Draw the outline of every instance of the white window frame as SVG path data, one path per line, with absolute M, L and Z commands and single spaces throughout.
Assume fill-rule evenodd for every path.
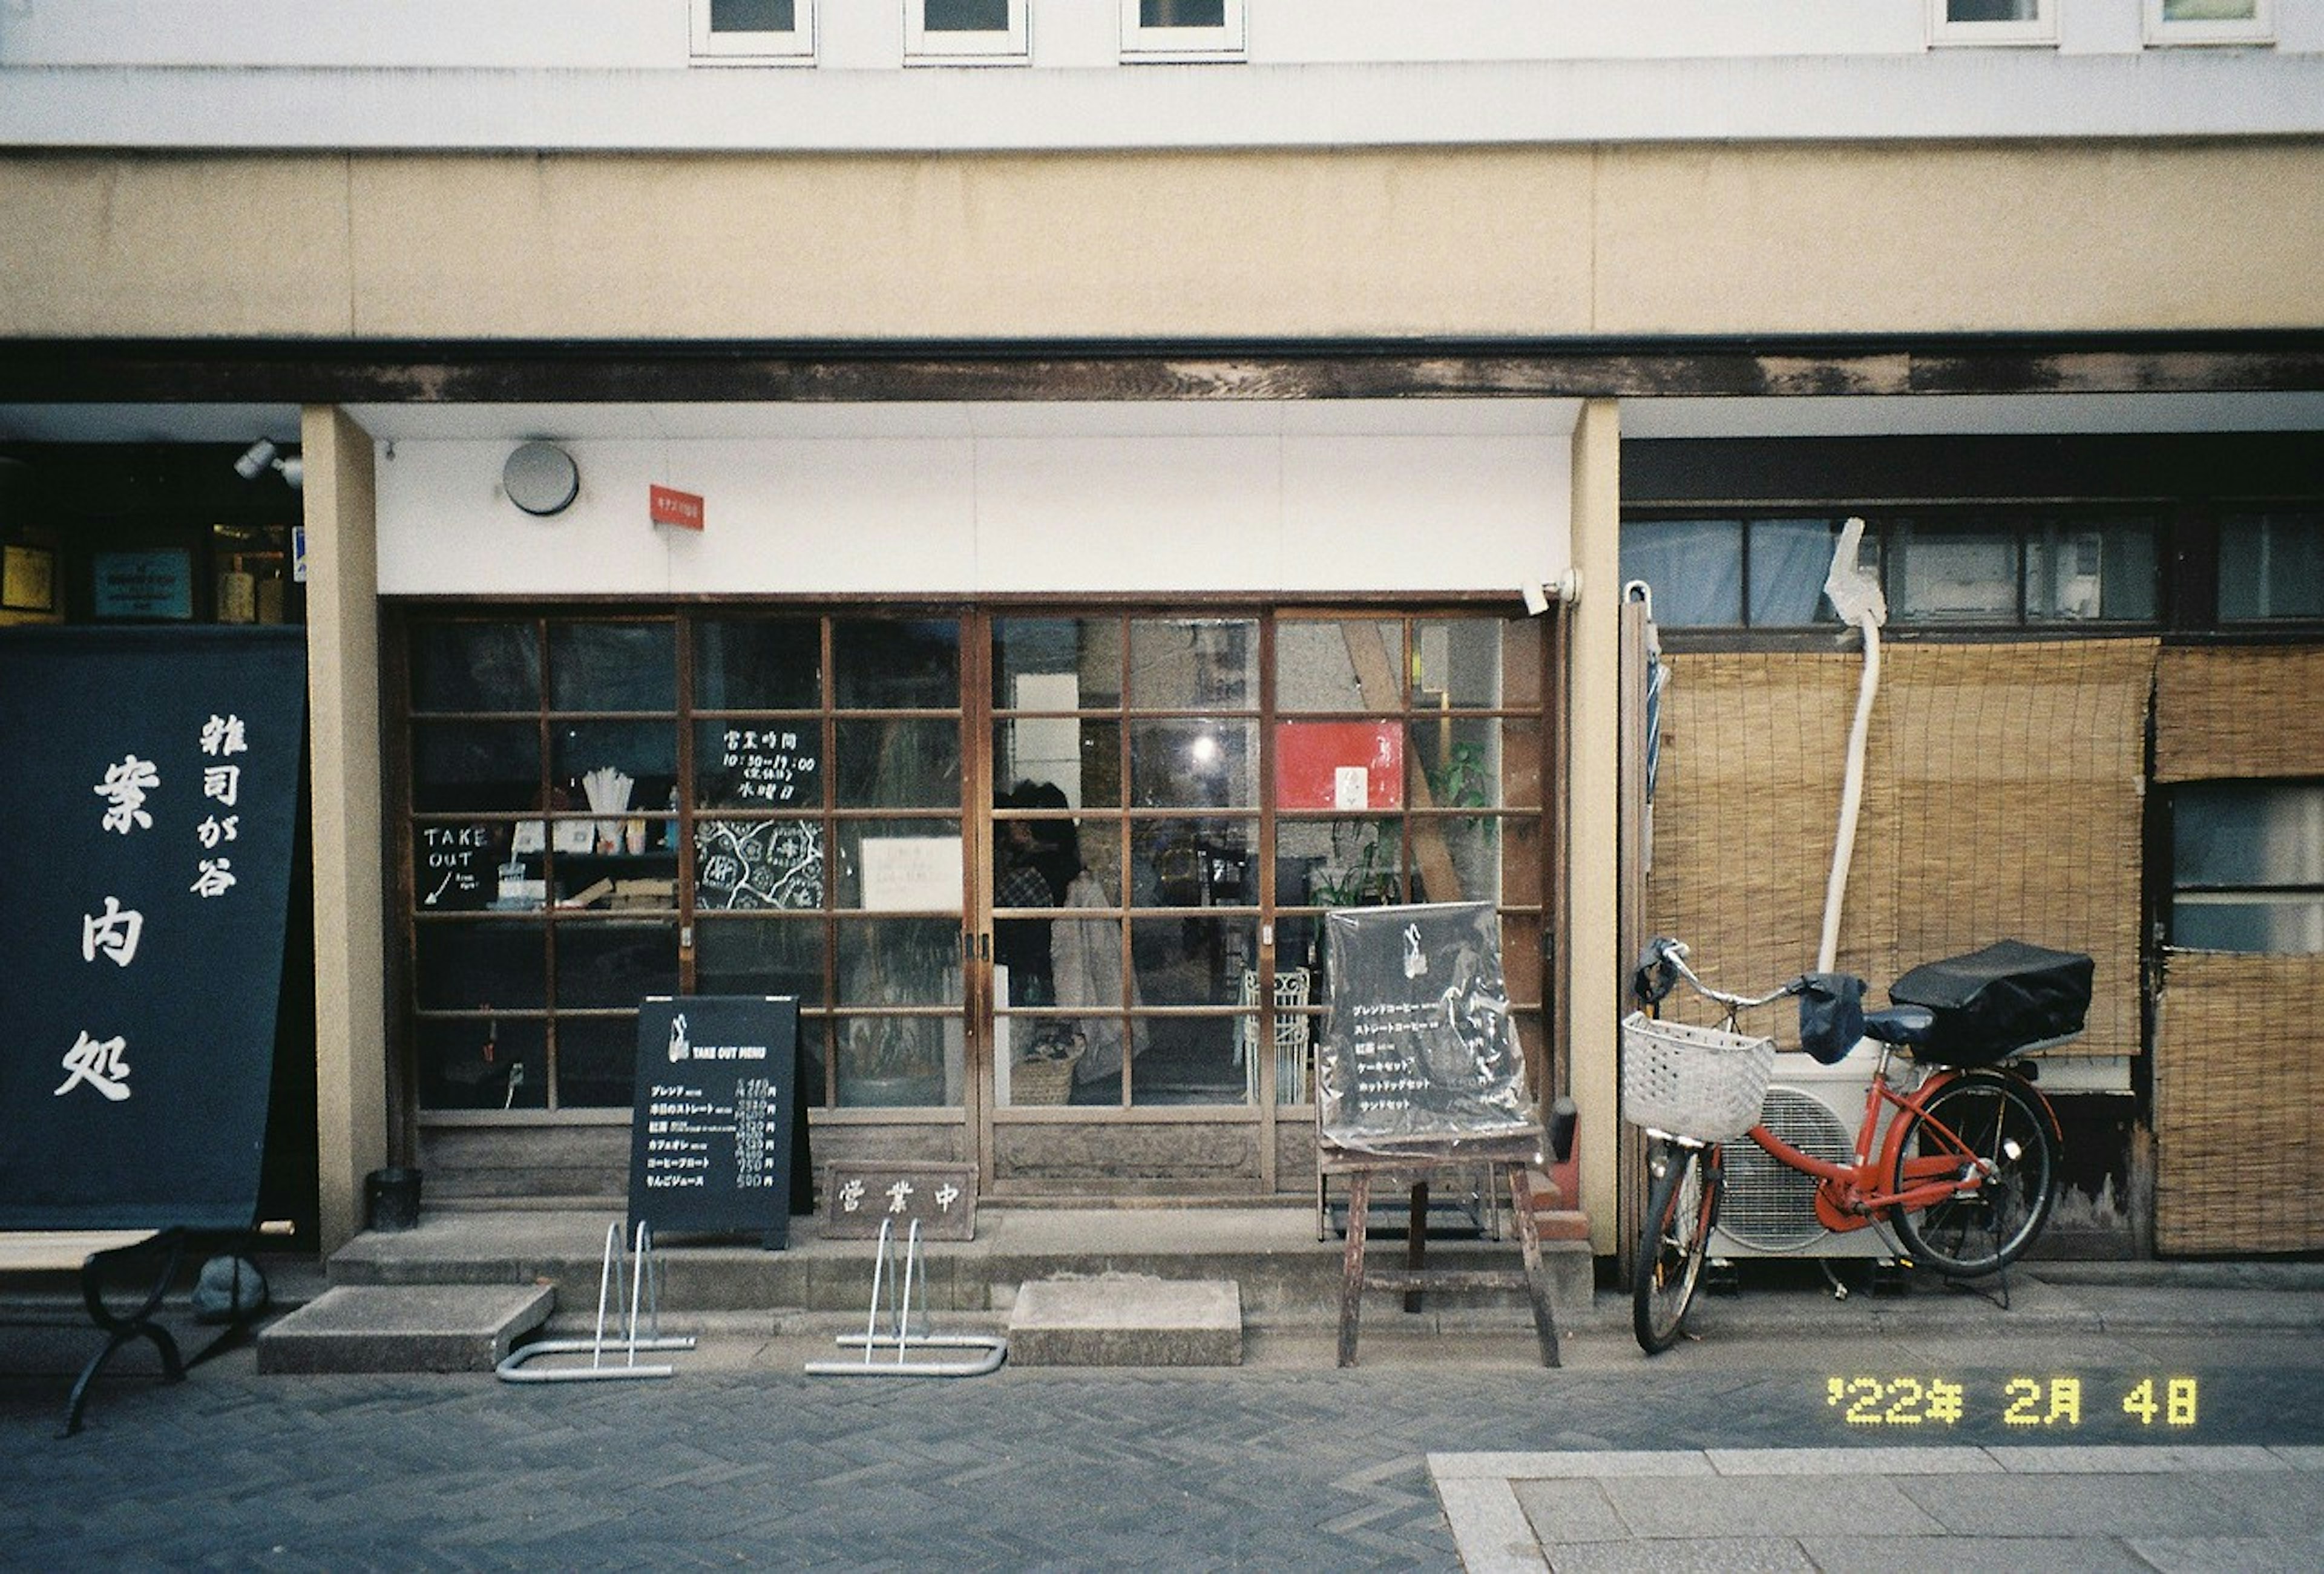
M 815 58 L 816 0 L 794 0 L 794 27 L 788 32 L 713 32 L 711 25 L 712 0 L 690 0 L 691 57 L 695 64 L 711 66 L 813 65 Z
M 1928 0 L 1929 42 L 1935 47 L 2012 45 L 2020 46 L 2055 46 L 2058 41 L 2058 12 L 2061 0 L 2036 0 L 2034 18 L 2023 21 L 1952 21 L 1947 16 L 1949 0 Z
M 1223 23 L 1218 26 L 1200 27 L 1147 26 L 1140 21 L 1140 0 L 1120 0 L 1121 53 L 1125 60 L 1166 62 L 1240 60 L 1247 52 L 1244 0 L 1223 0 Z
M 929 30 L 926 24 L 926 0 L 902 0 L 905 32 L 905 60 L 907 64 L 1029 64 L 1028 0 L 1007 0 L 1007 22 L 1004 29 L 979 31 Z
M 2273 0 L 2255 0 L 2253 15 L 2249 18 L 2209 20 L 2169 19 L 2164 15 L 2164 0 L 2144 0 L 2144 41 L 2150 48 L 2197 45 L 2271 43 L 2275 40 L 2273 21 Z

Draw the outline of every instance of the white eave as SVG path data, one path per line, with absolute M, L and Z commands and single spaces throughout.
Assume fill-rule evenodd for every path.
M 2141 139 L 2324 135 L 2324 54 L 2209 50 L 2078 56 L 2024 51 L 1960 51 L 1891 56 L 1170 67 L 1009 70 L 397 69 L 0 66 L 0 148 L 260 151 L 964 152 L 1762 141 Z

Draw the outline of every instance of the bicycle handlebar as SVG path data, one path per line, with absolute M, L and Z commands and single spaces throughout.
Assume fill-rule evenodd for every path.
M 1797 976 L 1766 994 L 1751 996 L 1730 993 L 1710 986 L 1685 962 L 1689 946 L 1674 937 L 1661 935 L 1649 942 L 1634 974 L 1633 991 L 1647 1005 L 1658 1004 L 1682 977 L 1695 992 L 1734 1011 L 1757 1008 L 1801 992 L 1805 978 Z

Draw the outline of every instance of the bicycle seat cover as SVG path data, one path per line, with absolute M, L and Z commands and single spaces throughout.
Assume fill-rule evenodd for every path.
M 1926 1043 L 1934 1029 L 1935 1017 L 1933 1012 L 1923 1007 L 1905 1005 L 1871 1010 L 1863 1015 L 1863 1026 L 1866 1036 L 1895 1045 L 1909 1046 Z

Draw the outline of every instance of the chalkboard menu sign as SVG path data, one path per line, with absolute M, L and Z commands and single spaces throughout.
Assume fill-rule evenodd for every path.
M 245 1228 L 255 1213 L 271 1089 L 299 795 L 306 678 L 302 630 L 189 628 L 9 630 L 0 636 L 0 756 L 7 762 L 10 826 L 0 845 L 0 1229 Z
M 486 907 L 498 880 L 493 829 L 488 825 L 424 825 L 417 828 L 415 854 L 420 907 L 432 911 L 481 909 Z
M 641 1006 L 629 1192 L 630 1227 L 646 1221 L 654 1231 L 757 1236 L 769 1250 L 787 1247 L 795 1158 L 798 1002 L 793 997 L 722 996 L 646 999 Z
M 1326 916 L 1331 979 L 1326 1031 L 1318 1059 L 1319 1123 L 1325 1144 L 1363 1152 L 1436 1155 L 1457 1150 L 1461 1144 L 1537 1134 L 1525 1084 L 1523 1054 L 1509 1012 L 1492 905 L 1480 902 L 1334 910 Z

